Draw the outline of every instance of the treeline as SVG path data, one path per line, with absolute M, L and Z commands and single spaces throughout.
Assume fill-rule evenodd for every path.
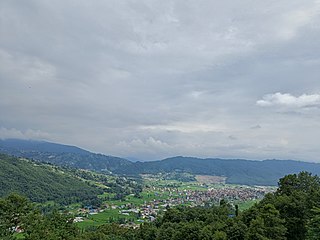
M 280 179 L 278 189 L 274 194 L 269 194 L 261 201 L 245 212 L 239 212 L 237 206 L 233 206 L 222 200 L 219 206 L 190 208 L 186 207 L 169 208 L 163 217 L 157 218 L 155 222 L 141 225 L 138 229 L 127 228 L 116 224 L 105 225 L 83 231 L 77 228 L 72 222 L 72 216 L 54 211 L 49 214 L 43 214 L 24 198 L 16 195 L 12 195 L 0 201 L 0 239 L 12 239 L 16 228 L 23 230 L 23 236 L 26 240 L 31 239 L 35 240 L 39 239 L 102 240 L 112 239 L 119 240 L 129 239 L 134 240 L 138 239 L 147 240 L 178 240 L 182 239 L 187 240 L 271 240 L 315 240 L 320 238 L 320 178 L 305 172 L 298 174 L 293 174 Z

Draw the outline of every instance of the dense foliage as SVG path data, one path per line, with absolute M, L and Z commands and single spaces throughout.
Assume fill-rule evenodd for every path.
M 97 201 L 97 195 L 102 193 L 102 190 L 81 180 L 66 170 L 55 166 L 27 160 L 20 159 L 3 154 L 0 154 L 0 181 L 1 185 L 0 190 L 0 196 L 5 196 L 12 192 L 16 192 L 28 197 L 31 201 L 38 202 L 54 201 L 63 205 L 81 201 L 91 203 Z
M 76 240 L 133 239 L 157 240 L 168 239 L 178 240 L 182 239 L 203 240 L 278 240 L 310 240 L 319 239 L 320 219 L 320 178 L 305 172 L 300 173 L 286 176 L 279 181 L 279 188 L 275 193 L 267 195 L 263 200 L 248 210 L 239 213 L 236 206 L 232 206 L 223 200 L 220 202 L 220 206 L 202 207 L 180 207 L 168 209 L 164 216 L 151 223 L 141 225 L 139 229 L 134 229 L 114 224 L 104 225 L 81 232 L 72 221 L 72 216 L 54 211 L 49 214 L 43 214 L 24 198 L 17 195 L 11 195 L 0 201 L 0 239 L 12 239 L 16 228 L 24 229 L 23 235 L 25 239 L 65 239 Z

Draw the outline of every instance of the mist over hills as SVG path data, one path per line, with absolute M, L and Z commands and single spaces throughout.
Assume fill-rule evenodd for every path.
M 276 185 L 279 178 L 291 173 L 297 173 L 301 171 L 307 171 L 319 175 L 320 173 L 320 164 L 289 160 L 269 160 L 259 161 L 239 159 L 228 159 L 209 158 L 205 159 L 190 157 L 183 157 L 179 156 L 156 161 L 144 162 L 133 162 L 126 159 L 113 156 L 108 156 L 101 154 L 92 153 L 77 147 L 54 143 L 39 141 L 8 139 L 10 140 L 0 140 L 0 152 L 20 157 L 24 157 L 60 165 L 103 172 L 111 172 L 116 174 L 131 175 L 136 175 L 146 173 L 152 174 L 166 172 L 186 172 L 197 175 L 213 175 L 227 177 L 226 182 L 234 184 L 261 185 Z

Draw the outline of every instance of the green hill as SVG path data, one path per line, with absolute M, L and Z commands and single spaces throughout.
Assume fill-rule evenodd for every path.
M 102 193 L 102 190 L 95 186 L 90 185 L 75 176 L 70 172 L 61 168 L 51 165 L 9 156 L 4 154 L 0 154 L 0 181 L 1 185 L 0 190 L 0 197 L 5 196 L 12 192 L 14 192 L 25 195 L 34 202 L 39 202 L 54 201 L 61 204 L 67 204 L 77 202 L 91 202 L 96 200 L 98 194 Z

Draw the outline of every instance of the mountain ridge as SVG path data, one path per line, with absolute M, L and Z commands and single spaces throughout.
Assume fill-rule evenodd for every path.
M 121 158 L 113 156 L 109 156 L 97 153 L 93 153 L 75 146 L 67 145 L 60 144 L 43 141 L 27 140 L 11 139 L 5 140 L 0 140 L 0 152 L 18 157 L 23 157 L 28 158 L 39 161 L 46 162 L 62 166 L 66 166 L 91 170 L 98 171 L 104 171 L 111 172 L 115 169 L 125 165 L 130 165 L 132 162 L 126 159 Z
M 13 149 L 14 141 L 11 139 L 11 148 L 4 144 L 6 140 L 0 140 L 0 151 L 20 157 L 24 157 L 31 158 L 35 160 L 48 162 L 59 165 L 64 165 L 72 167 L 124 175 L 153 174 L 164 172 L 173 172 L 178 171 L 187 172 L 196 175 L 210 175 L 223 176 L 227 177 L 226 183 L 236 184 L 255 185 L 276 185 L 279 178 L 285 175 L 305 171 L 320 175 L 320 164 L 316 163 L 293 160 L 278 160 L 274 159 L 258 160 L 234 159 L 208 158 L 185 157 L 177 156 L 155 161 L 138 162 L 133 162 L 126 159 L 113 156 L 108 156 L 101 154 L 92 153 L 83 149 L 67 145 L 45 142 L 43 151 L 40 144 L 35 141 L 23 144 L 20 144 L 27 140 L 19 140 Z M 45 152 L 44 150 L 50 150 L 50 143 L 56 151 L 50 152 Z M 35 144 L 33 149 L 31 144 Z

